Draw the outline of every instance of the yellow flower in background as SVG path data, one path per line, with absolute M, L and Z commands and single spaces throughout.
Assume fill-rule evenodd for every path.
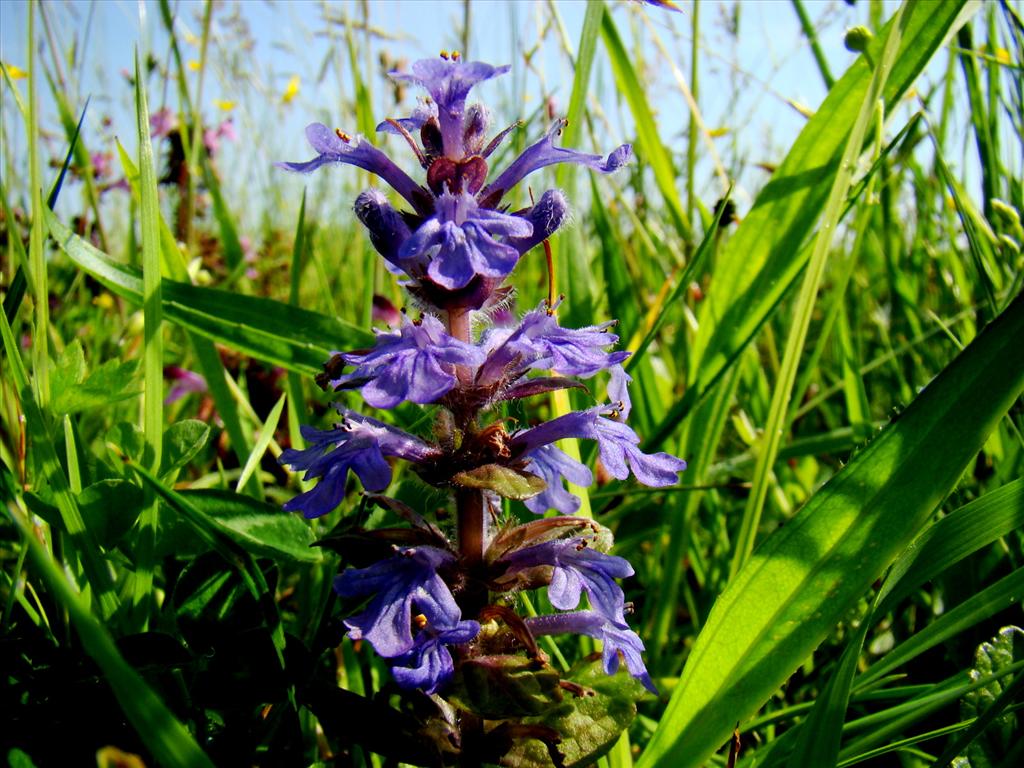
M 227 112 L 233 111 L 236 106 L 236 102 L 230 100 L 214 99 L 213 104 L 221 110 Z
M 287 104 L 291 102 L 297 95 L 299 91 L 301 81 L 299 75 L 293 75 L 290 79 L 282 95 L 282 103 Z
M 197 60 L 189 60 L 187 64 L 188 68 L 192 71 L 198 71 L 200 68 L 200 64 Z
M 1 64 L 12 81 L 27 78 L 28 73 L 24 70 L 17 66 L 9 63 Z

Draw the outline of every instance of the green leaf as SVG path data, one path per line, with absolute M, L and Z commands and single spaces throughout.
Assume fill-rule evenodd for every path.
M 608 752 L 636 716 L 636 702 L 646 694 L 644 687 L 621 667 L 615 676 L 606 675 L 600 660 L 583 663 L 568 679 L 586 689 L 586 693 L 580 696 L 567 692 L 560 706 L 542 716 L 523 719 L 524 723 L 544 725 L 556 729 L 562 737 L 557 749 L 563 757 L 566 768 L 580 768 L 591 765 Z M 500 764 L 514 768 L 549 768 L 552 764 L 546 746 L 536 739 L 517 743 Z
M 130 723 L 153 756 L 156 762 L 169 768 L 212 768 L 212 764 L 186 729 L 136 670 L 127 663 L 103 623 L 91 613 L 84 597 L 72 588 L 62 569 L 43 548 L 20 515 L 13 515 L 32 560 L 53 596 L 66 610 L 85 650 L 98 666 Z
M 187 490 L 178 493 L 193 508 L 207 517 L 219 529 L 252 555 L 299 562 L 319 562 L 322 558 L 320 550 L 312 546 L 314 539 L 312 530 L 301 517 L 283 511 L 278 507 L 241 494 L 220 490 Z M 191 525 L 181 519 L 164 524 L 158 546 L 161 553 L 186 557 L 208 549 L 191 532 Z
M 269 299 L 255 297 L 164 279 L 162 283 L 163 318 L 198 334 L 259 359 L 308 375 L 317 373 L 336 350 L 357 348 L 372 345 L 372 334 L 343 321 Z M 142 304 L 142 280 L 137 270 L 121 264 L 75 235 L 50 213 L 47 220 L 56 241 L 74 263 L 114 293 L 137 305 Z
M 138 365 L 136 361 L 126 361 L 108 360 L 88 375 L 81 342 L 76 338 L 65 350 L 53 374 L 51 381 L 52 400 L 51 407 L 54 412 L 59 414 L 79 412 L 103 407 L 138 395 L 142 392 L 137 377 Z
M 501 719 L 539 714 L 551 710 L 562 698 L 557 670 L 542 662 L 519 655 L 491 655 L 465 660 L 458 668 L 448 698 L 457 705 L 486 719 Z
M 1024 294 L 1020 296 L 927 386 L 905 412 L 807 502 L 796 516 L 764 542 L 718 600 L 691 653 L 664 716 L 641 759 L 641 767 L 699 765 L 727 739 L 736 721 L 750 717 L 804 660 L 914 536 L 949 491 L 1024 386 Z
M 153 458 L 148 452 L 143 432 L 137 425 L 127 422 L 119 422 L 110 427 L 104 438 L 104 442 L 114 461 L 115 466 L 120 466 L 128 461 L 145 465 Z
M 488 464 L 473 469 L 461 472 L 453 476 L 452 481 L 464 487 L 493 491 L 504 497 L 517 500 L 523 500 L 531 498 L 542 492 L 546 487 L 545 480 L 528 472 L 496 464 Z
M 78 496 L 78 502 L 84 522 L 93 533 L 98 543 L 105 548 L 113 547 L 132 527 L 139 516 L 143 503 L 143 495 L 139 486 L 124 479 L 111 479 L 100 481 L 84 488 Z
M 187 465 L 203 448 L 208 441 L 211 430 L 209 425 L 199 420 L 188 419 L 174 423 L 164 431 L 163 438 L 162 464 L 159 473 L 161 477 L 165 477 Z

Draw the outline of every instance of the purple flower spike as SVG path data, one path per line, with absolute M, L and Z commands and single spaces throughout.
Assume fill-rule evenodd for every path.
M 386 658 L 394 658 L 410 652 L 414 647 L 411 624 L 413 606 L 426 617 L 429 625 L 456 628 L 461 620 L 461 612 L 449 588 L 437 572 L 439 568 L 454 562 L 454 554 L 428 545 L 399 551 L 392 557 L 362 569 L 348 569 L 335 578 L 334 590 L 343 597 L 359 597 L 373 595 L 365 611 L 344 621 L 349 630 L 348 635 L 353 640 L 364 639 L 371 643 L 378 654 Z
M 505 558 L 511 571 L 546 565 L 553 566 L 551 582 L 548 588 L 548 596 L 553 606 L 561 610 L 569 610 L 578 607 L 582 591 L 586 591 L 593 609 L 608 621 L 626 627 L 624 593 L 614 579 L 633 575 L 633 569 L 626 559 L 600 552 L 588 546 L 584 539 L 575 538 L 568 540 L 554 540 L 516 551 Z
M 528 430 L 518 433 L 512 440 L 513 449 L 521 455 L 528 455 L 539 446 L 549 444 L 564 438 L 584 438 L 597 440 L 601 459 L 605 467 L 614 478 L 622 480 L 626 478 L 631 470 L 638 481 L 647 486 L 662 487 L 674 484 L 677 480 L 677 473 L 686 469 L 686 462 L 667 453 L 645 454 L 639 449 L 640 438 L 626 424 L 603 417 L 601 412 L 607 412 L 607 407 L 600 406 L 583 411 L 567 414 Z
M 573 515 L 580 506 L 580 499 L 565 489 L 562 483 L 563 478 L 576 485 L 583 487 L 589 486 L 593 481 L 593 476 L 590 470 L 584 465 L 553 445 L 546 445 L 535 449 L 529 456 L 530 462 L 525 469 L 543 478 L 547 484 L 544 491 L 524 502 L 528 509 L 537 514 L 543 514 L 549 509 L 553 508 L 564 514 Z
M 399 332 L 378 332 L 376 344 L 373 350 L 363 355 L 343 355 L 345 362 L 358 366 L 354 372 L 332 382 L 336 386 L 353 380 L 357 381 L 370 380 L 361 386 L 365 401 L 376 408 L 391 409 L 405 400 L 421 404 L 434 403 L 454 387 L 457 381 L 452 365 L 478 366 L 483 360 L 483 352 L 473 345 L 457 340 L 445 333 L 443 324 L 432 315 L 425 315 L 419 323 L 406 319 Z
M 468 620 L 459 622 L 451 628 L 441 629 L 426 627 L 416 635 L 412 650 L 396 660 L 392 673 L 399 686 L 404 689 L 421 689 L 427 694 L 433 694 L 447 685 L 454 673 L 454 666 L 451 654 L 446 645 L 456 645 L 470 642 L 480 631 L 479 622 Z
M 509 65 L 497 67 L 481 62 L 463 62 L 457 58 L 436 58 L 416 61 L 412 66 L 411 73 L 391 72 L 393 79 L 418 84 L 427 90 L 437 106 L 437 115 L 442 137 L 444 154 L 452 160 L 461 160 L 465 155 L 463 140 L 463 127 L 466 97 L 472 88 L 479 83 L 505 73 L 511 69 Z
M 477 275 L 494 278 L 504 278 L 514 269 L 520 254 L 516 248 L 493 238 L 498 237 L 526 237 L 532 233 L 532 225 L 522 218 L 479 207 L 472 195 L 443 193 L 437 200 L 435 216 L 424 223 L 401 247 L 398 258 L 405 260 L 431 258 L 426 272 L 432 281 L 448 290 L 462 289 Z
M 368 171 L 382 178 L 415 208 L 421 209 L 428 194 L 381 151 L 360 136 L 350 137 L 335 131 L 320 123 L 313 123 L 306 127 L 307 140 L 319 154 L 312 160 L 304 163 L 286 162 L 275 163 L 278 167 L 301 173 L 309 173 L 328 163 L 339 163 L 353 165 Z
M 304 479 L 320 478 L 316 487 L 289 500 L 284 506 L 286 511 L 302 510 L 306 518 L 315 518 L 331 512 L 341 501 L 344 495 L 347 473 L 350 468 L 369 491 L 382 491 L 390 484 L 392 471 L 384 456 L 393 456 L 417 463 L 437 453 L 435 448 L 400 430 L 372 419 L 345 411 L 342 423 L 335 429 L 323 431 L 306 426 L 301 427 L 302 436 L 312 445 L 303 450 L 288 449 L 281 454 L 280 462 L 297 471 L 305 471 Z
M 570 633 L 585 634 L 601 641 L 603 645 L 603 664 L 606 674 L 613 675 L 618 671 L 620 652 L 626 663 L 626 666 L 631 675 L 639 680 L 647 690 L 656 695 L 658 691 L 647 670 L 641 655 L 644 649 L 643 643 L 637 634 L 626 627 L 617 626 L 595 611 L 580 611 L 576 612 L 526 618 L 525 623 L 534 636 Z
M 566 123 L 563 118 L 555 122 L 544 138 L 529 147 L 502 173 L 480 193 L 481 200 L 486 200 L 488 206 L 497 206 L 504 194 L 529 174 L 546 166 L 565 162 L 583 165 L 603 173 L 613 172 L 628 163 L 632 156 L 631 145 L 625 144 L 620 146 L 604 158 L 600 156 L 554 146 L 554 139 L 560 134 Z

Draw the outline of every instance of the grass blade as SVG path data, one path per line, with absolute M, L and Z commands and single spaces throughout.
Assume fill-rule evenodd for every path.
M 639 764 L 644 767 L 700 765 L 727 738 L 737 720 L 750 716 L 822 640 L 849 607 L 911 539 L 950 489 L 1024 386 L 1024 350 L 1018 342 L 1024 332 L 1024 298 L 1022 294 L 923 390 L 906 411 L 815 495 L 790 522 L 767 539 L 719 599 L 690 656 L 667 710 Z

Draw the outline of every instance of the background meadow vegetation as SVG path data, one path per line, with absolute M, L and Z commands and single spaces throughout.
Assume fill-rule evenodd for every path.
M 633 424 L 648 450 L 668 450 L 690 462 L 677 487 L 649 489 L 611 480 L 592 490 L 583 508 L 611 529 L 638 573 L 624 585 L 661 697 L 649 697 L 602 765 L 1021 765 L 1024 559 L 1024 333 L 1022 196 L 1024 23 L 1013 2 L 773 3 L 770 34 L 759 3 L 612 3 L 455 3 L 434 13 L 441 38 L 423 41 L 415 3 L 304 4 L 269 51 L 252 16 L 296 14 L 284 4 L 158 2 L 121 7 L 142 17 L 120 42 L 137 48 L 134 66 L 112 72 L 93 19 L 103 4 L 31 3 L 4 7 L 2 104 L 2 334 L 0 623 L 0 746 L 9 765 L 391 765 L 376 753 L 404 737 L 338 692 L 372 696 L 388 673 L 367 647 L 338 642 L 340 616 L 329 586 L 340 560 L 331 548 L 308 546 L 362 508 L 356 492 L 331 516 L 309 522 L 279 510 L 304 484 L 276 464 L 283 447 L 300 446 L 299 423 L 328 424 L 330 400 L 312 380 L 332 351 L 362 347 L 402 295 L 349 210 L 369 178 L 351 167 L 299 178 L 271 168 L 272 161 L 307 159 L 300 128 L 315 119 L 369 136 L 378 120 L 407 111 L 413 98 L 385 78 L 386 70 L 444 47 L 490 61 L 494 29 L 506 35 L 512 74 L 494 89 L 502 123 L 525 119 L 506 150 L 511 158 L 560 114 L 570 118 L 562 143 L 596 151 L 631 140 L 638 160 L 620 175 L 598 178 L 568 167 L 549 176 L 574 201 L 574 224 L 553 239 L 554 272 L 534 253 L 516 268 L 517 312 L 535 306 L 553 281 L 566 298 L 561 322 L 574 327 L 617 317 L 634 382 Z M 408 473 L 397 475 L 391 493 L 430 510 L 441 503 Z M 843 48 L 846 26 L 862 24 L 863 55 Z M 408 406 L 387 417 L 418 430 L 421 410 Z M 574 640 L 558 647 L 569 661 L 583 653 Z

